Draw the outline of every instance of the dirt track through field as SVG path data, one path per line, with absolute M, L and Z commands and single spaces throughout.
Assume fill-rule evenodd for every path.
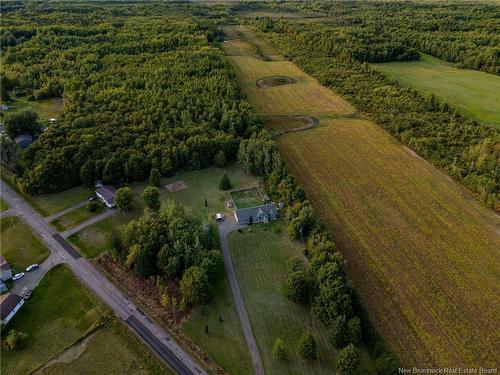
M 347 271 L 370 314 L 372 320 L 405 366 L 496 366 L 500 353 L 500 254 L 500 218 L 476 203 L 470 195 L 448 177 L 421 158 L 411 153 L 374 123 L 355 117 L 355 108 L 308 76 L 289 61 L 265 61 L 243 53 L 228 57 L 250 102 L 262 116 L 307 115 L 320 119 L 320 124 L 306 131 L 284 134 L 277 138 L 280 149 L 288 167 L 304 187 L 315 209 L 328 227 L 347 261 Z M 255 80 L 270 76 L 286 76 L 295 78 L 298 83 L 268 88 L 255 87 Z M 250 39 L 230 40 L 228 44 L 235 42 L 245 51 L 251 50 Z

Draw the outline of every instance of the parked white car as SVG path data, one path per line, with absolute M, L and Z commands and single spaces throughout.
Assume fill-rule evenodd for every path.
M 15 281 L 21 278 L 25 275 L 22 271 L 21 273 L 19 273 L 15 274 L 12 278 L 13 281 Z
M 40 267 L 39 266 L 39 265 L 35 263 L 36 264 L 33 264 L 29 266 L 26 268 L 26 272 L 30 272 L 35 270 Z

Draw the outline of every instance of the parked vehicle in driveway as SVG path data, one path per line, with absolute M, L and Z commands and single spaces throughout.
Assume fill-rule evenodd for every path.
M 15 274 L 12 278 L 13 281 L 15 281 L 21 278 L 25 275 L 22 271 L 21 273 L 19 273 Z
M 35 263 L 36 264 L 33 264 L 27 267 L 26 270 L 28 272 L 34 271 L 35 270 L 39 268 L 39 265 Z
M 216 221 L 216 222 L 220 223 L 224 221 L 224 215 L 220 213 L 218 213 L 215 215 Z

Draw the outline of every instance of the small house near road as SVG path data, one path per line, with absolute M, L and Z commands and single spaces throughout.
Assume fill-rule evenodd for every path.
M 0 256 L 0 278 L 2 281 L 6 281 L 12 278 L 12 269 L 11 265 L 7 262 L 3 256 Z
M 11 293 L 7 293 L 9 294 L 0 295 L 0 320 L 1 324 L 6 325 L 14 316 L 24 303 L 24 299 L 18 295 Z
M 278 211 L 276 206 L 274 203 L 253 207 L 234 210 L 234 216 L 236 220 L 239 224 L 249 224 L 251 219 L 251 223 L 267 223 L 272 220 L 276 220 L 278 216 Z
M 104 185 L 96 188 L 96 194 L 99 199 L 109 208 L 111 208 L 115 207 L 114 201 L 116 190 L 115 188 L 110 185 Z
M 8 290 L 8 288 L 6 284 L 3 280 L 0 279 L 0 293 L 2 293 Z
M 17 145 L 22 148 L 25 148 L 32 144 L 33 140 L 33 138 L 30 134 L 24 133 L 25 134 L 21 134 L 14 138 L 14 140 Z

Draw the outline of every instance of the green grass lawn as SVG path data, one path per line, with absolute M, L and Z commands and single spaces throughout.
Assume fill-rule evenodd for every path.
M 91 296 L 88 291 L 79 284 L 69 270 L 61 265 L 50 270 L 34 291 L 31 297 L 8 325 L 8 329 L 14 329 L 28 334 L 27 346 L 19 351 L 9 352 L 2 349 L 2 375 L 25 374 L 46 364 L 51 358 L 57 358 L 68 348 L 78 340 L 85 336 L 87 331 L 106 311 L 105 307 Z M 73 351 L 74 357 L 67 350 L 65 354 L 67 363 L 57 363 L 47 368 L 43 373 L 58 374 L 82 374 L 100 373 L 104 374 L 161 373 L 160 365 L 154 356 L 133 336 L 113 319 L 106 323 L 104 328 L 99 329 L 90 337 L 81 351 Z
M 492 124 L 500 127 L 500 77 L 495 75 L 468 69 L 458 69 L 451 64 L 431 56 L 422 54 L 421 60 L 406 62 L 396 62 L 376 64 L 372 64 L 373 67 L 396 79 L 403 85 L 412 87 L 427 95 L 433 93 L 441 100 L 447 102 L 462 111 L 462 113 L 484 124 Z
M 21 272 L 28 266 L 34 263 L 41 263 L 49 254 L 49 250 L 41 243 L 39 239 L 35 237 L 27 225 L 22 222 L 18 217 L 7 217 L 1 219 L 1 232 L 0 241 L 1 253 L 17 272 Z
M 10 208 L 9 207 L 9 206 L 4 200 L 0 198 L 0 212 L 2 212 Z
M 43 100 L 37 101 L 28 101 L 26 97 L 19 97 L 6 103 L 9 107 L 9 111 L 4 111 L 4 115 L 10 113 L 14 113 L 24 109 L 30 109 L 38 113 L 39 117 L 44 119 L 57 118 L 62 111 L 63 107 L 63 98 L 51 98 Z
M 231 192 L 231 195 L 234 201 L 237 208 L 239 209 L 257 206 L 261 205 L 264 203 L 261 195 L 258 189 L 254 188 L 255 189 L 240 190 Z
M 90 212 L 87 206 L 84 206 L 72 211 L 67 214 L 52 221 L 51 224 L 59 231 L 64 231 L 84 222 L 89 219 L 105 211 L 105 206 L 100 202 L 97 203 L 97 208 L 94 212 Z
M 218 211 L 228 215 L 232 214 L 232 210 L 226 208 L 225 203 L 229 198 L 229 192 L 218 189 L 218 183 L 224 171 L 228 174 L 234 189 L 242 189 L 254 186 L 257 182 L 255 177 L 248 175 L 233 162 L 223 169 L 215 168 L 209 168 L 201 170 L 184 172 L 174 177 L 162 179 L 160 190 L 162 200 L 171 199 L 177 203 L 190 207 L 191 211 L 201 222 L 210 224 L 215 231 L 215 215 Z M 106 239 L 114 228 L 123 228 L 129 221 L 142 215 L 144 207 L 141 195 L 148 182 L 129 184 L 134 194 L 135 202 L 133 210 L 129 212 L 121 212 L 84 229 L 69 238 L 70 242 L 80 249 L 83 254 L 88 257 L 94 257 L 100 255 L 104 250 Z M 171 193 L 164 186 L 180 180 L 185 183 L 187 189 Z M 208 203 L 205 207 L 205 198 Z
M 59 193 L 40 195 L 36 196 L 22 193 L 18 190 L 17 186 L 12 183 L 12 173 L 5 168 L 1 167 L 0 170 L 2 179 L 12 188 L 22 195 L 33 208 L 43 216 L 50 216 L 62 210 L 70 207 L 83 201 L 88 199 L 88 197 L 92 195 L 93 191 L 82 186 L 76 187 Z
M 234 305 L 229 283 L 226 274 L 223 275 L 215 287 L 216 294 L 212 302 L 207 306 L 195 311 L 183 325 L 182 329 L 185 334 L 198 345 L 200 346 L 207 355 L 218 363 L 228 372 L 232 374 L 252 374 L 252 367 L 251 360 L 243 334 L 238 315 Z M 209 335 L 205 334 L 205 324 L 208 324 L 209 330 Z M 222 323 L 219 321 L 222 317 Z
M 234 232 L 229 235 L 229 246 L 238 281 L 243 295 L 252 326 L 264 364 L 266 373 L 273 374 L 336 374 L 335 364 L 338 351 L 329 341 L 327 331 L 323 324 L 316 319 L 308 307 L 288 301 L 282 294 L 282 285 L 286 277 L 286 261 L 291 256 L 301 256 L 301 245 L 288 239 L 285 226 L 280 220 L 269 224 L 254 226 L 239 232 Z M 318 359 L 313 361 L 305 361 L 300 359 L 296 353 L 296 345 L 301 335 L 305 331 L 312 332 L 318 342 L 319 354 Z M 275 361 L 272 357 L 272 345 L 278 336 L 284 340 L 288 359 L 284 362 Z M 371 365 L 367 351 L 363 350 L 362 355 L 363 359 L 362 374 L 371 372 Z

